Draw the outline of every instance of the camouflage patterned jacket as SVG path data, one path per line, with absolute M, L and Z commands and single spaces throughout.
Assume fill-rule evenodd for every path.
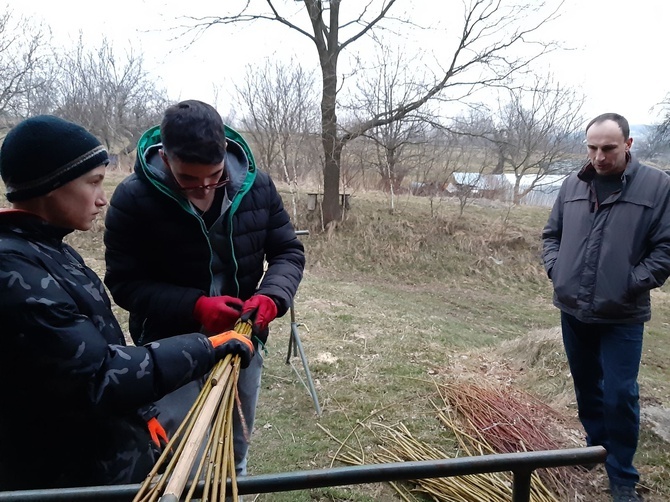
M 203 334 L 182 335 L 140 347 L 126 346 L 122 331 L 112 312 L 109 299 L 99 278 L 73 249 L 61 240 L 69 231 L 53 227 L 29 213 L 13 210 L 0 210 L 0 490 L 132 483 L 142 481 L 154 463 L 156 452 L 152 446 L 144 418 L 140 416 L 139 409 L 186 383 L 205 374 L 214 364 L 213 350 Z

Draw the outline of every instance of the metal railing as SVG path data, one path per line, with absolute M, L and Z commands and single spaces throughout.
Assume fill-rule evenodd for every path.
M 239 495 L 291 491 L 334 486 L 457 476 L 497 472 L 513 472 L 513 502 L 528 502 L 530 498 L 531 474 L 536 469 L 601 463 L 605 461 L 606 451 L 602 446 L 582 448 L 476 456 L 438 460 L 390 463 L 311 470 L 241 477 L 237 481 Z M 58 501 L 101 502 L 130 502 L 139 489 L 140 484 L 115 486 L 5 492 L 0 492 L 0 502 L 54 502 Z M 200 486 L 196 491 L 196 497 L 202 492 Z

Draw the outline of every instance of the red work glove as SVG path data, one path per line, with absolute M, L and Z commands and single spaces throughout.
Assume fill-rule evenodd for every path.
M 242 306 L 242 314 L 240 318 L 243 322 L 251 319 L 253 323 L 253 329 L 258 332 L 265 330 L 270 322 L 276 318 L 277 314 L 277 304 L 269 297 L 264 295 L 258 294 L 249 298 Z
M 167 435 L 164 429 L 157 419 L 156 417 L 150 419 L 147 423 L 148 429 L 152 440 L 158 448 L 162 447 L 161 442 L 165 445 L 169 442 Z
M 241 367 L 244 368 L 248 367 L 254 355 L 254 348 L 253 344 L 249 338 L 243 335 L 231 330 L 209 337 L 211 343 L 215 350 L 215 357 L 217 361 L 225 358 L 228 354 L 239 355 L 241 359 Z
M 229 296 L 220 296 L 210 297 L 202 296 L 196 302 L 193 314 L 194 318 L 210 333 L 218 333 L 232 329 L 236 322 L 240 317 L 242 310 L 243 303 L 240 299 Z

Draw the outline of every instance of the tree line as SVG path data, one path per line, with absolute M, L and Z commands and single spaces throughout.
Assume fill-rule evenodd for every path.
M 32 115 L 48 113 L 79 123 L 96 135 L 113 155 L 126 154 L 133 151 L 141 133 L 160 119 L 162 110 L 171 102 L 167 93 L 145 68 L 143 55 L 129 50 L 121 54 L 104 38 L 97 47 L 87 46 L 81 34 L 72 48 L 58 48 L 52 43 L 49 27 L 21 17 L 7 10 L 0 18 L 0 137 L 17 122 Z
M 416 53 L 405 53 L 399 35 L 418 28 L 407 11 L 397 10 L 403 0 L 374 0 L 344 9 L 342 0 L 305 0 L 293 17 L 279 11 L 288 7 L 268 0 L 262 4 L 250 2 L 240 11 L 184 20 L 185 36 L 231 24 L 277 23 L 305 38 L 305 48 L 314 47 L 317 65 L 295 60 L 251 65 L 236 86 L 228 122 L 248 136 L 261 166 L 296 187 L 307 179 L 323 188 L 323 224 L 341 217 L 340 192 L 375 186 L 389 193 L 392 207 L 394 195 L 408 189 L 408 180 L 441 188 L 455 171 L 482 173 L 514 173 L 516 202 L 544 178 L 563 169 L 564 161 L 582 156 L 583 97 L 577 90 L 564 86 L 550 73 L 535 73 L 533 63 L 558 49 L 556 42 L 543 40 L 539 31 L 560 12 L 553 2 L 507 2 L 500 0 L 473 0 L 453 6 L 462 20 L 439 51 L 431 47 L 431 64 L 425 64 Z M 172 101 L 156 77 L 147 71 L 142 54 L 129 50 L 120 53 L 105 39 L 96 47 L 86 46 L 81 35 L 75 47 L 56 49 L 51 45 L 48 28 L 21 18 L 9 11 L 0 16 L 0 135 L 20 119 L 39 113 L 52 113 L 82 124 L 99 137 L 113 155 L 131 153 L 141 132 L 159 122 L 162 110 Z M 670 102 L 664 102 L 668 114 L 640 150 L 648 157 L 661 161 L 669 157 Z M 361 43 L 375 55 L 363 58 L 352 47 Z M 338 66 L 346 55 L 348 67 L 345 73 Z M 530 175 L 536 182 L 520 184 Z

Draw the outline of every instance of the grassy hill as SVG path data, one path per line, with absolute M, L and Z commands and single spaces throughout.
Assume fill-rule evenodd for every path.
M 308 267 L 296 301 L 296 315 L 306 326 L 300 330 L 325 414 L 317 420 L 307 392 L 284 363 L 288 339 L 288 321 L 275 321 L 251 456 L 252 472 L 261 473 L 328 466 L 339 445 L 325 436 L 317 423 L 339 438 L 347 438 L 359 422 L 376 418 L 387 424 L 403 422 L 420 438 L 448 449 L 453 448 L 452 437 L 438 424 L 430 399 L 435 399 L 435 384 L 471 376 L 477 381 L 509 385 L 539 398 L 563 416 L 572 445 L 583 445 L 569 372 L 561 344 L 558 311 L 551 305 L 551 288 L 540 262 L 541 231 L 550 210 L 527 207 L 511 207 L 483 202 L 469 206 L 460 218 L 457 204 L 446 200 L 431 208 L 428 199 L 410 196 L 399 199 L 391 215 L 384 194 L 357 194 L 346 220 L 333 231 L 304 237 Z M 650 501 L 670 499 L 668 444 L 657 434 L 667 434 L 670 403 L 669 331 L 670 297 L 667 287 L 653 293 L 654 317 L 647 327 L 640 381 L 645 419 L 637 461 Z M 258 500 L 394 500 L 383 488 L 353 487 L 262 498 Z M 590 500 L 606 499 L 606 479 L 602 468 L 584 478 L 585 487 L 574 488 Z M 304 226 L 315 225 L 316 216 L 298 208 Z M 361 440 L 361 450 L 375 449 L 375 437 Z
M 343 465 L 333 457 L 344 450 L 339 439 L 368 460 L 380 449 L 380 440 L 368 424 L 405 425 L 418 440 L 431 444 L 452 456 L 459 452 L 453 433 L 438 420 L 435 403 L 440 403 L 439 386 L 465 380 L 525 392 L 548 406 L 560 419 L 561 430 L 556 439 L 564 446 L 581 446 L 582 440 L 570 378 L 560 340 L 558 311 L 551 305 L 551 288 L 540 262 L 540 233 L 548 215 L 548 209 L 472 203 L 460 218 L 458 204 L 408 196 L 398 198 L 392 214 L 385 194 L 357 192 L 345 220 L 329 231 L 319 232 L 318 211 L 307 211 L 305 196 L 297 195 L 297 228 L 312 230 L 304 239 L 308 265 L 295 302 L 295 312 L 323 414 L 318 418 L 306 387 L 299 358 L 292 357 L 292 366 L 286 363 L 290 326 L 288 316 L 273 322 L 265 362 L 266 367 L 250 453 L 249 474 L 272 473 Z M 670 288 L 653 292 L 653 320 L 647 325 L 640 381 L 644 421 L 637 461 L 649 501 L 670 500 L 670 454 L 667 419 L 670 406 Z M 361 501 L 402 500 L 387 484 L 371 484 L 257 496 L 258 501 Z M 93 232 L 73 234 L 69 239 L 99 274 L 104 274 L 102 223 Z M 606 480 L 602 467 L 577 477 L 570 500 L 606 500 Z M 112 175 L 108 179 L 110 194 L 120 177 Z M 285 201 L 292 212 L 290 195 L 285 192 Z M 126 314 L 117 308 L 118 316 L 125 322 Z

